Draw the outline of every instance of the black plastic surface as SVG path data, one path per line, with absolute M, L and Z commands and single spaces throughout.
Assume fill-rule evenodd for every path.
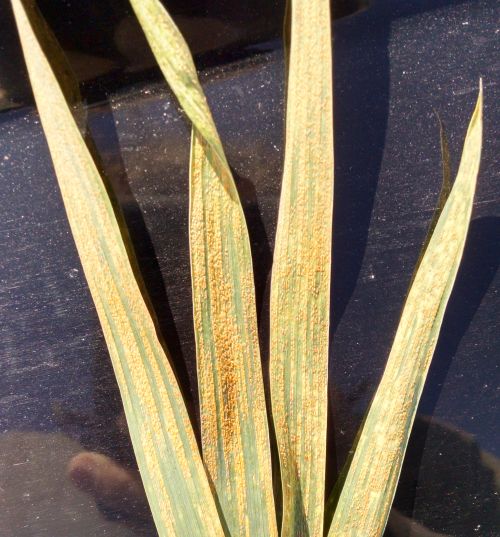
M 439 132 L 434 110 L 440 114 L 448 130 L 455 169 L 481 75 L 485 85 L 485 142 L 478 188 L 466 251 L 419 410 L 387 533 L 387 537 L 498 536 L 498 482 L 499 476 L 498 393 L 500 213 L 498 173 L 498 34 L 495 26 L 500 11 L 495 0 L 468 1 L 420 0 L 377 0 L 366 11 L 335 22 L 336 175 L 334 229 L 334 271 L 332 309 L 330 483 L 343 462 L 384 367 L 408 284 L 440 187 Z M 114 508 L 94 494 L 79 491 L 67 476 L 68 463 L 81 451 L 101 452 L 127 466 L 134 466 L 129 440 L 122 433 L 121 406 L 105 345 L 71 237 L 47 149 L 36 112 L 28 107 L 0 113 L 0 504 L 0 535 L 9 537 L 118 536 L 155 535 L 142 505 L 121 494 Z M 144 276 L 192 410 L 196 400 L 187 241 L 187 172 L 189 129 L 163 81 L 147 82 L 110 92 L 109 99 L 89 107 L 89 125 L 109 176 L 124 208 Z M 263 346 L 267 352 L 267 297 L 283 155 L 283 61 L 278 41 L 259 44 L 257 52 L 244 59 L 203 70 L 201 77 L 234 170 L 249 223 L 256 270 L 257 294 Z

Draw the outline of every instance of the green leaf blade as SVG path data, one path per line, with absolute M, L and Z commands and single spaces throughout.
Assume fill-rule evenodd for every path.
M 33 90 L 52 158 L 68 219 L 88 284 L 101 324 L 117 378 L 134 449 L 145 488 L 158 532 L 163 537 L 174 535 L 185 537 L 196 535 L 224 537 L 217 510 L 180 390 L 135 277 L 114 211 L 100 175 L 76 123 L 45 51 L 36 37 L 41 21 L 31 2 L 12 0 L 13 7 Z
M 383 533 L 395 492 L 412 425 L 442 323 L 446 307 L 455 281 L 463 251 L 470 219 L 480 160 L 482 140 L 482 84 L 478 99 L 467 133 L 457 178 L 442 210 L 410 289 L 384 374 L 360 431 L 355 451 L 349 466 L 328 533 L 329 537 L 360 535 L 368 537 L 379 537 Z
M 277 532 L 273 491 L 269 435 L 259 347 L 251 250 L 245 220 L 234 181 L 186 43 L 162 4 L 156 0 L 130 0 L 165 77 L 193 126 L 190 169 L 190 246 L 194 320 L 200 400 L 203 458 L 216 492 L 225 521 L 232 537 L 254 535 L 275 537 Z
M 288 60 L 287 108 L 285 161 L 273 266 L 271 296 L 270 372 L 272 410 L 280 460 L 283 496 L 282 537 L 306 536 L 323 537 L 324 490 L 326 451 L 328 348 L 329 332 L 331 251 L 333 196 L 333 120 L 331 31 L 330 0 L 307 1 L 292 0 L 290 8 L 291 30 Z
M 241 207 L 228 193 L 210 159 L 211 148 L 194 127 L 191 154 L 190 192 L 190 244 L 194 315 L 202 428 L 203 457 L 215 486 L 224 516 L 232 536 L 254 535 L 276 536 L 277 532 L 272 485 L 269 437 L 259 349 L 251 254 L 245 221 Z
M 220 178 L 231 192 L 232 175 L 223 150 L 219 135 L 214 122 L 203 91 L 201 87 L 191 53 L 187 44 L 172 18 L 159 0 L 129 0 L 138 19 L 161 70 L 185 113 L 212 149 L 213 164 L 217 166 Z

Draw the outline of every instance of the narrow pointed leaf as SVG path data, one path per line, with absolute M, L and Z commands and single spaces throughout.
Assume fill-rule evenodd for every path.
M 213 164 L 217 169 L 220 179 L 234 196 L 234 191 L 231 187 L 232 177 L 220 139 L 203 91 L 200 84 L 194 62 L 188 46 L 182 35 L 167 11 L 159 0 L 129 0 L 140 23 L 161 70 L 185 113 L 212 149 L 211 157 L 214 161 Z
M 450 193 L 452 187 L 450 157 L 447 138 L 442 121 L 438 116 L 440 131 L 440 140 L 442 159 L 442 183 L 440 192 L 436 206 L 425 238 L 410 282 L 409 289 L 413 282 L 417 273 L 436 225 Z M 325 508 L 325 523 L 327 528 L 330 526 L 340 494 L 348 472 L 361 433 L 363 429 L 364 420 L 354 441 L 346 462 L 339 475 L 334 487 L 329 496 Z
M 224 534 L 182 397 L 173 372 L 157 335 L 155 325 L 137 284 L 112 206 L 102 180 L 71 112 L 46 53 L 36 38 L 40 29 L 39 20 L 31 2 L 12 0 L 13 7 L 33 90 L 54 165 L 70 226 L 106 340 L 119 386 L 138 464 L 159 535 L 189 537 L 196 535 L 220 537 Z
M 451 161 L 448 138 L 445 129 L 444 125 L 438 114 L 439 127 L 440 129 L 440 141 L 442 164 L 442 181 L 443 183 L 438 202 L 438 207 L 443 208 L 452 187 L 452 182 Z
M 214 482 L 231 535 L 277 535 L 272 485 L 269 438 L 258 342 L 252 267 L 246 227 L 240 205 L 229 195 L 206 154 L 212 150 L 194 127 L 191 154 L 190 192 L 190 241 L 194 315 L 201 412 L 203 455 L 205 463 Z
M 273 494 L 269 439 L 259 348 L 251 252 L 246 224 L 236 188 L 190 54 L 184 40 L 161 3 L 155 0 L 130 0 L 134 8 L 165 77 L 193 124 L 190 172 L 190 245 L 194 319 L 201 412 L 203 458 L 215 487 L 225 520 L 232 536 L 276 536 L 277 532 Z
M 440 131 L 440 142 L 442 162 L 442 183 L 441 188 L 433 215 L 428 227 L 427 233 L 420 251 L 419 257 L 415 266 L 412 278 L 411 277 L 409 288 L 410 288 L 415 278 L 432 236 L 437 223 L 451 191 L 452 186 L 451 163 L 447 136 L 442 122 L 438 114 L 438 119 Z
M 447 136 L 441 119 L 438 115 L 440 134 L 440 142 L 442 162 L 442 185 L 434 213 L 430 223 L 426 237 L 423 244 L 420 257 L 416 265 L 415 274 L 416 274 L 431 238 L 440 216 L 448 198 L 452 188 L 451 161 Z
M 456 277 L 463 251 L 470 218 L 480 160 L 482 140 L 482 88 L 469 126 L 457 177 L 436 225 L 409 292 L 384 374 L 363 424 L 336 507 L 328 537 L 358 536 L 377 537 L 382 536 L 393 499 L 414 417 L 437 341 L 444 314 Z
M 291 0 L 290 12 L 291 32 L 288 59 L 289 70 L 287 92 L 286 143 L 284 170 L 272 274 L 270 364 L 272 410 L 281 466 L 283 501 L 282 537 L 306 536 L 322 537 L 323 531 L 327 411 L 327 384 L 333 192 L 333 146 L 331 28 L 330 0 Z

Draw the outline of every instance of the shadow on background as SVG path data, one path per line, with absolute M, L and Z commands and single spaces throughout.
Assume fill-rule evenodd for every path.
M 482 217 L 471 222 L 463 258 L 447 309 L 436 349 L 425 386 L 418 413 L 430 417 L 417 420 L 411 435 L 395 503 L 410 517 L 414 511 L 420 472 L 434 476 L 435 483 L 429 490 L 433 491 L 432 497 L 436 496 L 436 506 L 429 505 L 424 509 L 430 518 L 438 521 L 442 518 L 446 521 L 452 519 L 453 503 L 460 512 L 468 512 L 467 526 L 463 528 L 463 535 L 472 535 L 478 524 L 488 522 L 492 525 L 495 519 L 493 498 L 496 487 L 491 471 L 482 464 L 479 449 L 471 436 L 434 422 L 432 418 L 444 383 L 461 340 L 468 329 L 500 265 L 500 217 Z M 435 513 L 439 500 L 438 489 L 443 495 L 448 490 L 461 490 L 465 499 L 452 501 L 448 506 L 446 516 L 442 513 Z M 481 501 L 469 501 L 475 496 Z M 471 502 L 466 509 L 466 501 Z
M 466 2 L 466 0 L 411 0 L 404 2 L 393 0 L 374 0 L 366 12 L 336 23 L 334 29 L 334 42 L 335 148 L 335 191 L 333 245 L 331 342 L 357 285 L 367 244 L 370 223 L 384 151 L 390 104 L 390 66 L 389 49 L 391 26 L 394 20 Z M 497 218 L 483 218 L 472 222 L 465 254 L 444 322 L 443 328 L 424 393 L 421 408 L 427 414 L 432 414 L 442 386 L 456 350 L 497 269 L 500 250 L 498 242 L 499 222 Z M 412 436 L 407 458 L 417 472 L 422 458 L 428 426 L 420 423 Z M 330 382 L 330 404 L 348 411 L 354 394 L 340 394 Z M 327 493 L 333 486 L 337 473 L 335 460 L 332 456 L 327 465 Z M 330 417 L 327 453 L 336 453 L 334 430 L 337 426 Z M 415 482 L 410 487 L 407 480 L 399 489 L 415 492 Z M 411 515 L 411 509 L 406 502 L 405 511 Z M 441 479 L 446 483 L 446 476 L 441 475 Z M 352 418 L 359 423 L 361 418 Z M 364 385 L 360 391 L 367 391 Z M 359 54 L 352 53 L 358 48 Z
M 368 10 L 334 24 L 334 85 L 335 169 L 332 278 L 330 344 L 331 349 L 334 334 L 356 287 L 367 243 L 368 232 L 383 155 L 389 112 L 390 67 L 389 63 L 390 11 L 374 4 Z M 327 447 L 327 454 L 337 454 L 335 438 L 336 425 L 331 408 L 348 407 L 350 394 L 340 394 L 330 381 Z M 326 482 L 327 495 L 332 488 L 337 477 L 337 462 L 336 455 L 327 459 Z M 359 55 L 352 52 L 359 48 Z
M 165 285 L 154 246 L 140 207 L 130 187 L 124 162 L 121 156 L 121 149 L 111 106 L 107 95 L 103 92 L 98 107 L 100 133 L 95 132 L 91 133 L 97 147 L 101 138 L 105 148 L 98 147 L 100 168 L 109 185 L 122 213 L 133 250 L 137 267 L 145 292 L 145 298 L 156 320 L 157 329 L 161 340 L 166 343 L 172 366 L 179 381 L 191 419 L 195 421 L 197 417 L 194 406 L 196 386 L 191 384 L 188 368 L 189 361 L 183 354 L 177 329 L 168 298 Z M 107 355 L 95 356 L 94 371 L 96 382 L 95 398 L 97 431 L 89 431 L 89 442 L 83 443 L 87 449 L 96 449 L 116 458 L 126 464 L 136 465 L 129 438 L 117 430 L 116 421 L 122 410 L 122 404 L 111 363 Z M 191 308 L 190 295 L 186 300 L 186 308 Z M 109 442 L 112 437 L 117 442 Z
M 433 415 L 441 389 L 446 379 L 447 374 L 462 338 L 467 331 L 500 265 L 500 217 L 482 217 L 471 222 L 464 254 L 450 300 L 448 304 L 439 338 L 422 397 L 420 408 L 423 414 Z
M 456 1 L 430 0 L 402 2 L 377 0 L 367 12 L 337 23 L 335 35 L 335 83 L 336 159 L 335 216 L 332 304 L 333 315 L 332 330 L 333 334 L 356 287 L 366 247 L 370 222 L 383 155 L 389 111 L 390 64 L 388 52 L 391 22 L 394 18 L 446 6 Z M 420 469 L 424 463 L 438 466 L 427 466 L 425 474 L 436 475 L 436 486 L 425 490 L 435 490 L 435 503 L 429 502 L 427 508 L 436 526 L 454 515 L 439 511 L 447 474 L 456 477 L 456 468 L 465 467 L 463 489 L 453 485 L 453 490 L 464 490 L 463 498 L 452 504 L 459 513 L 474 512 L 466 523 L 467 535 L 471 535 L 476 526 L 475 506 L 466 503 L 478 486 L 483 491 L 478 498 L 488 500 L 492 486 L 491 471 L 482 469 L 481 454 L 471 440 L 446 426 L 418 419 L 412 438 L 395 505 L 409 516 L 414 512 Z M 454 355 L 497 269 L 500 253 L 498 243 L 500 218 L 481 218 L 472 223 L 464 259 L 449 307 L 421 406 L 425 413 L 432 414 Z M 185 393 L 190 384 L 186 367 L 187 357 L 183 356 L 178 334 L 168 300 L 156 253 L 140 208 L 129 187 L 110 104 L 102 104 L 102 114 L 109 160 L 104 159 L 104 169 L 122 206 L 145 284 L 158 317 L 160 330 L 168 343 L 174 364 Z M 110 361 L 105 355 L 95 357 L 95 420 L 82 442 L 86 449 L 102 451 L 111 446 L 108 454 L 127 464 L 132 464 L 133 457 L 130 445 L 116 426 L 116 416 L 120 413 L 121 405 Z M 237 181 L 251 230 L 253 256 L 262 277 L 269 271 L 271 263 L 270 247 L 253 186 L 249 180 L 239 177 Z M 264 281 L 257 280 L 256 288 L 259 316 L 265 320 L 265 313 Z M 452 465 L 439 465 L 439 453 L 448 453 Z M 329 462 L 329 489 L 334 478 L 335 460 Z M 351 50 L 359 44 L 360 54 L 356 56 Z M 107 95 L 104 89 L 98 100 L 106 101 Z M 333 441 L 329 440 L 329 453 L 334 453 Z M 190 307 L 189 296 L 185 307 Z
M 389 113 L 390 93 L 390 78 L 389 43 L 392 20 L 456 4 L 456 0 L 410 0 L 403 3 L 395 0 L 374 0 L 368 10 L 352 18 L 341 21 L 334 26 L 334 67 L 335 127 L 335 197 L 334 208 L 332 307 L 333 315 L 330 334 L 334 334 L 356 286 L 367 243 L 369 227 L 384 150 Z M 351 53 L 354 48 L 359 48 L 359 54 Z M 468 0 L 457 0 L 460 4 Z

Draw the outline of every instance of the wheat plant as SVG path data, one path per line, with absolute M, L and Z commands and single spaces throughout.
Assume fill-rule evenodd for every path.
M 257 328 L 253 268 L 247 228 L 233 177 L 185 40 L 159 0 L 130 0 L 162 72 L 192 125 L 189 192 L 189 232 L 193 308 L 200 405 L 202 450 L 198 449 L 193 429 L 164 343 L 144 290 L 123 219 L 98 168 L 96 151 L 85 130 L 85 118 L 76 83 L 56 41 L 31 0 L 12 0 L 28 71 L 71 229 L 113 364 L 140 473 L 160 537 L 302 537 L 379 536 L 384 532 L 415 414 L 464 247 L 479 166 L 482 137 L 482 88 L 466 135 L 460 167 L 452 188 L 446 172 L 442 194 L 409 291 L 385 371 L 360 429 L 351 455 L 326 503 L 325 479 L 333 198 L 333 128 L 331 0 L 291 0 L 288 15 L 287 46 L 286 147 L 272 275 L 270 314 L 270 413 L 267 412 Z M 270 433 L 274 431 L 279 461 L 272 459 Z M 279 462 L 280 483 L 273 489 L 273 466 Z M 444 149 L 444 170 L 449 169 Z

